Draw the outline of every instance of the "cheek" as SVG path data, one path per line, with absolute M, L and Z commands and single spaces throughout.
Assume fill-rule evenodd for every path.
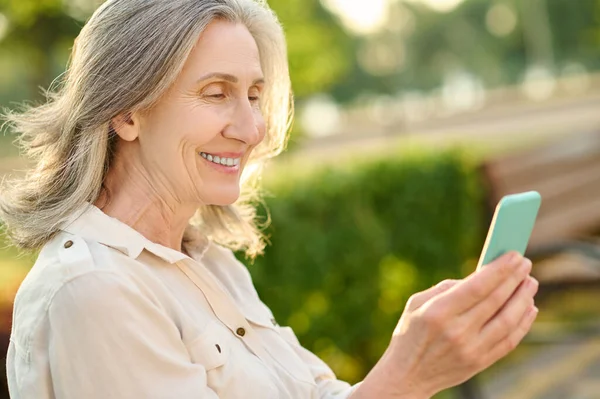
M 171 159 L 180 155 L 181 151 L 181 146 L 187 141 L 190 134 L 189 121 L 191 117 L 189 113 L 184 112 L 180 109 L 174 107 L 173 106 L 156 113 L 146 122 L 145 131 L 142 139 L 143 143 L 157 158 L 162 160 Z
M 196 146 L 201 146 L 209 143 L 219 138 L 223 130 L 231 119 L 231 109 L 224 107 L 199 107 L 194 110 L 194 113 L 190 115 L 189 120 L 186 124 L 186 140 Z
M 256 126 L 259 133 L 259 142 L 262 142 L 265 137 L 266 133 L 266 122 L 261 112 L 258 112 L 258 114 L 256 118 Z

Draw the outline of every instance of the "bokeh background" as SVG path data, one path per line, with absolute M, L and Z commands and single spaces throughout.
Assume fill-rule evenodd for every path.
M 269 166 L 265 181 L 272 224 L 268 231 L 271 243 L 264 257 L 248 264 L 260 294 L 281 323 L 293 326 L 302 343 L 329 363 L 341 378 L 354 382 L 360 380 L 380 356 L 409 296 L 443 279 L 464 277 L 474 269 L 490 218 L 490 183 L 480 168 L 491 159 L 542 147 L 551 142 L 577 142 L 582 136 L 600 130 L 600 0 L 268 0 L 284 25 L 298 113 L 288 151 Z M 600 285 L 568 287 L 546 297 L 531 337 L 516 352 L 477 378 L 472 385 L 440 394 L 439 398 L 554 398 L 585 399 L 600 398 L 600 344 L 597 321 L 600 314 Z M 64 71 L 74 38 L 101 0 L 0 0 L 0 105 L 13 109 L 23 102 L 43 102 L 42 88 L 47 88 Z M 35 254 L 22 254 L 4 243 L 0 243 L 0 360 L 6 352 L 14 294 L 35 258 Z M 598 262 L 563 254 L 542 260 L 536 268 L 579 270 L 580 280 L 598 281 Z M 18 172 L 27 164 L 13 144 L 14 136 L 5 128 L 0 136 L 0 176 Z M 588 242 L 597 242 L 600 222 L 583 237 Z M 0 377 L 0 399 L 8 395 Z

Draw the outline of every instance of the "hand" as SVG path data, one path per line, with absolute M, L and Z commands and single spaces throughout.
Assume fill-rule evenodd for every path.
M 537 291 L 538 282 L 529 275 L 532 266 L 531 261 L 513 252 L 502 257 L 463 280 L 443 282 L 430 289 L 412 296 L 395 330 L 388 350 L 363 383 L 356 396 L 370 397 L 375 388 L 379 398 L 429 398 L 438 392 L 461 383 L 488 367 L 512 351 L 529 331 L 538 313 L 533 298 Z

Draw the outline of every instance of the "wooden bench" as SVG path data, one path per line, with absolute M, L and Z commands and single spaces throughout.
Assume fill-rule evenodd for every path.
M 490 222 L 497 202 L 506 194 L 532 190 L 538 191 L 542 196 L 542 203 L 526 255 L 534 260 L 540 260 L 565 252 L 577 253 L 594 260 L 600 260 L 600 246 L 590 238 L 600 232 L 600 131 L 574 135 L 539 147 L 506 156 L 501 156 L 490 159 L 483 164 L 481 171 L 487 186 L 488 220 Z M 543 268 L 534 269 L 534 274 L 540 277 L 540 297 L 561 289 L 597 284 L 599 270 L 589 270 L 589 274 L 580 273 L 569 275 L 567 270 L 562 279 L 546 279 Z
M 535 301 L 540 301 L 555 292 L 564 290 L 600 287 L 600 246 L 598 241 L 594 242 L 592 237 L 600 232 L 600 132 L 581 133 L 530 149 L 489 158 L 481 165 L 481 173 L 486 186 L 487 200 L 487 223 L 491 222 L 496 205 L 504 195 L 532 190 L 540 191 L 542 203 L 526 255 L 534 261 L 534 274 L 540 281 L 540 289 Z M 539 261 L 555 257 L 566 252 L 579 254 L 583 258 L 591 260 L 587 265 L 584 272 L 570 273 L 569 267 L 556 261 L 554 265 L 564 270 L 560 278 L 546 278 L 545 267 L 537 267 Z M 483 399 L 476 379 L 472 379 L 458 388 L 463 399 Z M 535 342 L 536 338 L 529 336 L 529 341 Z

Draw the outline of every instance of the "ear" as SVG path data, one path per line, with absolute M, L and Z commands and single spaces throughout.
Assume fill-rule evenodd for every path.
M 112 119 L 111 123 L 111 127 L 120 138 L 126 141 L 133 141 L 139 137 L 139 130 L 140 126 L 139 119 L 136 114 L 128 113 L 123 113 L 125 114 L 120 114 Z

